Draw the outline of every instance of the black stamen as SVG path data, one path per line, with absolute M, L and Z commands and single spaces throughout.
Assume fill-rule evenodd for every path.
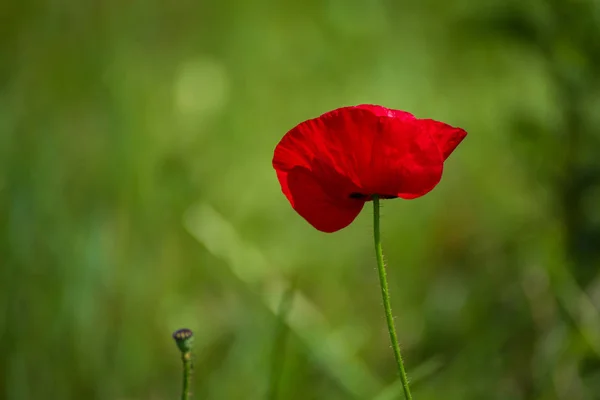
M 357 192 L 354 192 L 349 195 L 349 198 L 362 200 L 366 199 L 370 199 L 371 195 L 369 195 Z M 393 195 L 379 195 L 380 200 L 381 199 L 393 199 L 398 197 L 399 196 Z

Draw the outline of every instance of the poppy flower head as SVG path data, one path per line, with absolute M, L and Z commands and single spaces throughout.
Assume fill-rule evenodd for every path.
M 382 198 L 394 198 L 413 199 L 424 195 L 433 189 L 440 181 L 444 162 L 467 134 L 464 130 L 430 119 L 419 119 L 407 112 L 374 105 L 360 105 L 340 108 L 301 123 L 286 133 L 274 150 L 273 164 L 283 192 L 295 210 L 319 231 L 333 232 L 348 226 L 360 212 L 365 202 L 371 200 L 374 194 Z

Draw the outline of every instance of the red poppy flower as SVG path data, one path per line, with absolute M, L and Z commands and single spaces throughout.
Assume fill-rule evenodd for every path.
M 319 231 L 333 232 L 348 226 L 361 211 L 365 202 L 371 200 L 373 195 L 378 195 L 382 198 L 394 198 L 413 199 L 424 195 L 433 189 L 440 181 L 444 162 L 467 134 L 464 130 L 430 119 L 417 119 L 410 113 L 374 105 L 361 105 L 340 108 L 299 124 L 287 133 L 275 148 L 273 164 L 283 192 L 297 212 Z

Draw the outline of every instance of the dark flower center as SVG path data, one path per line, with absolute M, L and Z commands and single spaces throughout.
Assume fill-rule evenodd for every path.
M 353 199 L 366 200 L 370 200 L 372 195 L 368 194 L 365 194 L 357 192 L 354 192 L 349 195 L 349 198 Z M 395 195 L 379 195 L 380 200 L 381 199 L 393 199 L 398 197 Z

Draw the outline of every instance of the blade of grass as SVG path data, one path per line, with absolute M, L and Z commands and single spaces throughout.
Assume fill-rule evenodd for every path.
M 296 280 L 293 280 L 283 295 L 280 302 L 277 314 L 275 327 L 274 342 L 271 360 L 271 368 L 269 376 L 269 389 L 267 399 L 274 400 L 278 399 L 279 388 L 283 366 L 285 359 L 285 353 L 286 345 L 289 334 L 289 328 L 286 322 L 287 317 L 293 305 L 293 297 L 296 290 Z

